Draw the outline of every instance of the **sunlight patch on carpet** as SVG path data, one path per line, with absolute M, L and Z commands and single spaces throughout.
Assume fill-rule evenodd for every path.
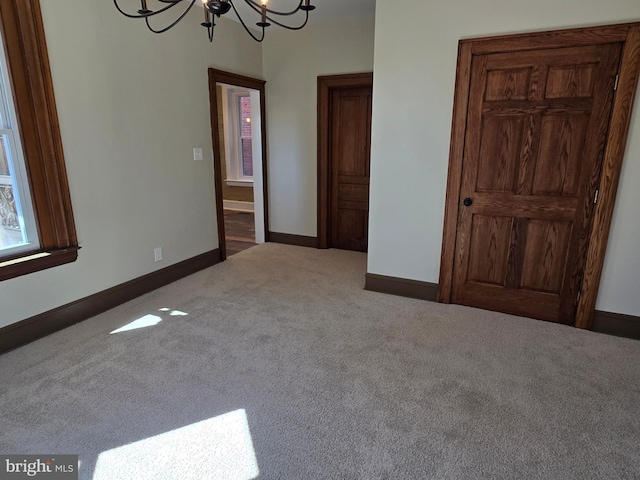
M 159 317 L 154 315 L 146 315 L 130 323 L 111 332 L 111 334 L 120 333 L 127 331 L 144 328 L 151 326 L 155 326 L 163 320 Z
M 251 480 L 258 477 L 259 471 L 245 409 L 240 409 L 229 413 L 183 427 L 104 452 L 99 455 L 94 474 L 93 480 L 109 480 L 119 478 L 128 478 L 140 480 L 164 478 L 197 479 Z
M 154 326 L 160 323 L 163 319 L 156 315 L 148 314 L 121 327 L 109 333 L 112 334 L 119 333 Z M 167 314 L 172 317 L 182 317 L 190 315 L 185 312 L 168 308 L 160 308 L 159 311 Z

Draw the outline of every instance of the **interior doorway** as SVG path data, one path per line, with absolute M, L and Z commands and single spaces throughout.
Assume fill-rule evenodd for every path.
M 265 130 L 264 125 L 264 81 L 209 68 L 209 83 L 216 197 L 216 207 L 221 256 L 223 260 L 230 256 L 267 241 L 268 224 L 267 211 Z
M 368 245 L 369 193 L 370 163 L 372 87 L 373 73 L 324 76 L 318 77 L 318 142 L 319 146 L 318 167 L 318 248 L 336 248 L 366 252 Z

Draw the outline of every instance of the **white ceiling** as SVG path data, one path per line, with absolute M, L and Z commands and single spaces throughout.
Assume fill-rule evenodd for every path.
M 316 6 L 316 9 L 310 13 L 309 19 L 310 23 L 318 21 L 349 17 L 358 17 L 371 16 L 375 14 L 375 0 L 312 0 L 311 3 Z M 244 0 L 235 0 L 235 4 L 247 25 L 253 27 L 258 20 L 257 14 L 251 8 L 247 6 Z M 284 11 L 291 10 L 299 4 L 299 0 L 269 0 L 268 6 L 271 9 Z M 302 12 L 299 13 L 292 17 L 284 17 L 283 23 L 295 25 L 299 24 L 303 16 Z M 225 16 L 234 20 L 238 20 L 232 10 Z M 255 0 L 258 4 L 259 0 Z

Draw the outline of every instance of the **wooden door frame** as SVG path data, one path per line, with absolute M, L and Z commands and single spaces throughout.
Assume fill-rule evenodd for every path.
M 466 39 L 459 42 L 446 199 L 438 297 L 438 302 L 451 303 L 453 276 L 465 136 L 471 77 L 471 65 L 473 56 L 482 54 L 613 43 L 623 43 L 622 58 L 619 71 L 618 87 L 615 93 L 600 180 L 598 201 L 595 208 L 584 275 L 574 323 L 575 327 L 591 329 L 616 195 L 640 70 L 640 23 L 624 24 L 472 39 Z
M 331 155 L 330 151 L 331 139 L 330 111 L 332 90 L 347 88 L 372 88 L 373 82 L 373 72 L 323 76 L 318 76 L 317 85 L 317 93 L 318 97 L 317 110 L 318 115 L 317 132 L 318 137 L 317 141 L 318 149 L 317 157 L 318 171 L 318 195 L 317 202 L 318 218 L 317 233 L 319 249 L 326 249 L 330 247 L 330 207 L 329 202 L 331 195 Z
M 222 148 L 219 136 L 218 106 L 217 83 L 222 83 L 260 91 L 260 99 L 261 130 L 262 152 L 262 174 L 265 230 L 265 241 L 269 241 L 267 170 L 266 116 L 265 95 L 265 80 L 249 77 L 211 68 L 208 71 L 211 125 L 214 168 L 214 180 L 219 247 L 222 261 L 227 258 L 226 251 L 222 182 L 222 171 L 221 154 Z

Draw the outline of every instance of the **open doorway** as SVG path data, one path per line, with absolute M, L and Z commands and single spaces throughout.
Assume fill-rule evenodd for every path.
M 257 244 L 266 242 L 267 229 L 266 157 L 264 123 L 264 81 L 209 68 L 209 82 L 216 196 L 216 207 L 221 256 L 223 260 L 227 257 L 241 252 Z

